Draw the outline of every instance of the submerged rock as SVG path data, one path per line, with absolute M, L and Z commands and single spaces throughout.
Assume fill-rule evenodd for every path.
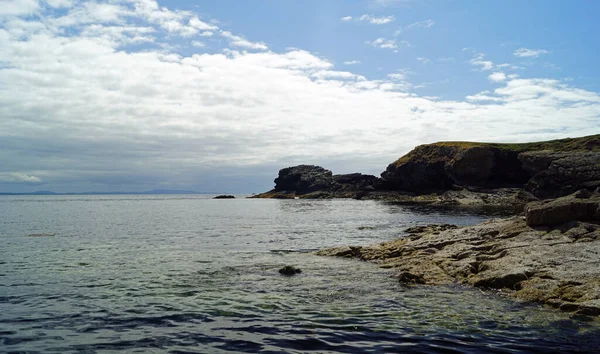
M 283 275 L 290 276 L 298 274 L 302 272 L 301 269 L 295 267 L 293 266 L 287 265 L 280 269 L 279 268 L 279 273 Z
M 235 199 L 235 196 L 231 195 L 219 195 L 217 196 L 216 196 L 212 199 Z

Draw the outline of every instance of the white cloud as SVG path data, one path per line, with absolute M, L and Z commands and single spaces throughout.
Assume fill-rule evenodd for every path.
M 328 60 L 308 51 L 295 49 L 282 52 L 269 51 L 264 43 L 261 51 L 232 50 L 216 53 L 187 54 L 185 47 L 179 50 L 177 43 L 192 43 L 203 32 L 188 23 L 194 14 L 161 8 L 153 1 L 136 0 L 133 4 L 105 12 L 108 16 L 97 16 L 78 3 L 65 15 L 75 14 L 76 30 L 62 31 L 53 25 L 55 11 L 50 10 L 39 17 L 9 18 L 14 24 L 0 28 L 0 96 L 0 183 L 45 183 L 45 188 L 93 190 L 95 186 L 133 186 L 178 183 L 190 186 L 201 178 L 227 168 L 231 171 L 253 168 L 268 172 L 267 181 L 279 167 L 302 163 L 330 164 L 341 160 L 360 172 L 379 173 L 389 163 L 418 144 L 442 140 L 530 141 L 598 133 L 600 124 L 600 94 L 577 88 L 556 80 L 508 77 L 492 92 L 482 92 L 456 101 L 427 97 L 410 92 L 418 86 L 410 83 L 410 71 L 380 72 L 381 79 L 364 78 L 346 67 L 341 71 Z M 121 48 L 124 41 L 147 37 L 165 47 Z M 400 48 L 402 42 L 381 38 L 372 42 L 377 46 L 391 49 Z M 472 64 L 479 68 L 496 69 L 493 64 L 481 55 L 474 58 Z M 233 46 L 244 38 L 217 30 L 221 35 Z M 191 32 L 185 28 L 197 29 L 193 37 L 181 40 Z
M 363 14 L 359 19 L 360 21 L 364 21 L 369 22 L 369 23 L 378 25 L 387 24 L 392 22 L 395 20 L 395 16 L 387 16 L 377 17 L 367 14 Z
M 436 22 L 428 18 L 428 20 L 417 22 L 411 24 L 407 26 L 406 25 L 406 29 L 417 28 L 428 28 L 432 27 L 435 23 Z
M 359 64 L 362 62 L 357 60 L 352 60 L 350 61 L 344 61 L 344 64 L 347 65 L 354 65 Z
M 497 83 L 506 81 L 507 77 L 504 72 L 495 72 L 488 76 L 488 78 L 491 82 L 495 82 Z
M 258 50 L 266 50 L 268 49 L 267 45 L 261 42 L 252 42 L 240 36 L 235 35 L 228 31 L 221 31 L 221 35 L 229 40 L 232 46 Z
M 478 53 L 474 58 L 470 60 L 470 63 L 475 66 L 478 66 L 480 70 L 486 71 L 491 70 L 495 67 L 494 66 L 493 62 L 488 60 L 484 60 L 485 56 L 484 54 L 480 53 Z
M 344 22 L 347 22 L 352 20 L 354 18 L 351 16 L 345 16 L 347 17 L 342 17 L 340 20 Z
M 14 16 L 29 15 L 34 13 L 39 10 L 39 2 L 36 0 L 3 0 L 0 6 L 0 16 Z
M 519 57 L 537 57 L 544 54 L 548 54 L 550 52 L 549 51 L 542 49 L 535 49 L 521 48 L 516 50 L 513 54 L 514 56 Z
M 48 5 L 54 8 L 67 8 L 73 6 L 73 1 L 71 0 L 45 0 Z
M 216 30 L 218 27 L 207 23 L 200 20 L 196 17 L 192 17 L 188 22 L 189 26 L 190 26 L 199 30 L 205 31 L 209 31 Z M 209 32 L 202 32 L 205 33 L 211 33 Z
M 418 57 L 415 59 L 421 62 L 421 63 L 426 64 L 431 63 L 431 60 L 427 58 L 423 57 Z
M 403 28 L 401 27 L 396 30 L 394 34 L 396 36 L 398 36 L 405 31 L 407 31 L 416 28 L 428 28 L 432 27 L 435 23 L 436 22 L 428 18 L 428 20 L 417 22 L 410 24 Z
M 192 46 L 200 48 L 202 48 L 206 46 L 205 43 L 198 41 L 193 41 L 191 42 Z
M 487 94 L 491 93 L 487 91 L 473 95 L 470 95 L 466 97 L 467 100 L 471 102 L 502 102 L 503 100 L 502 98 L 490 96 Z
M 38 184 L 42 182 L 40 178 L 32 175 L 24 174 L 26 173 L 14 172 L 4 173 L 0 172 L 0 182 L 9 183 L 19 183 L 34 184 Z
M 409 47 L 411 46 L 409 42 L 404 40 L 400 41 L 398 41 L 395 39 L 387 39 L 382 37 L 376 39 L 372 41 L 367 41 L 366 43 L 374 47 L 386 49 L 392 49 L 394 50 L 400 48 Z
M 214 32 L 210 31 L 205 31 L 200 33 L 197 35 L 204 37 L 210 37 L 214 35 Z

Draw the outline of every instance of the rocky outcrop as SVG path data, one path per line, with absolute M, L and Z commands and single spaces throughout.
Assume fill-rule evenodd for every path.
M 533 228 L 527 225 L 524 217 L 516 216 L 506 219 L 496 219 L 475 226 L 461 227 L 450 225 L 433 225 L 408 229 L 406 236 L 394 241 L 371 246 L 340 247 L 318 251 L 318 255 L 351 258 L 378 263 L 381 267 L 395 270 L 397 278 L 404 284 L 417 284 L 440 285 L 459 283 L 487 289 L 496 289 L 502 293 L 519 299 L 543 303 L 567 311 L 583 315 L 600 316 L 600 268 L 597 263 L 600 252 L 600 224 L 582 221 L 572 221 L 565 224 Z
M 567 152 L 537 151 L 533 152 L 520 153 L 519 157 L 524 169 L 528 171 L 532 176 L 525 185 L 525 189 L 537 196 L 543 198 L 552 198 L 566 195 L 574 192 L 582 188 L 586 188 L 591 190 L 600 186 L 600 152 L 589 151 L 587 152 Z
M 571 195 L 553 200 L 548 200 L 530 203 L 526 207 L 526 223 L 530 226 L 555 225 L 577 220 L 582 221 L 595 221 L 600 222 L 600 188 L 591 193 L 586 188 Z
M 254 196 L 258 198 L 315 198 L 356 197 L 359 192 L 373 191 L 381 186 L 381 179 L 371 175 L 366 175 L 358 173 L 337 175 L 333 175 L 332 172 L 319 166 L 309 165 L 299 165 L 286 168 L 280 170 L 278 177 L 274 180 L 275 184 L 275 188 L 271 191 Z
M 503 206 L 515 199 L 515 211 L 521 211 L 525 202 L 542 198 L 552 198 L 566 195 L 583 188 L 592 190 L 600 185 L 600 134 L 587 137 L 521 144 L 508 144 L 461 142 L 442 142 L 419 146 L 387 167 L 380 177 L 358 174 L 333 175 L 331 171 L 318 166 L 302 165 L 281 169 L 275 181 L 275 189 L 253 197 L 259 198 L 337 198 L 378 199 L 418 204 L 423 203 L 446 205 L 491 205 L 496 202 Z M 520 189 L 524 190 L 519 195 L 512 192 Z
M 213 197 L 213 199 L 235 199 L 235 196 L 231 195 L 220 195 Z
M 396 189 L 414 191 L 439 190 L 447 190 L 457 186 L 472 186 L 497 188 L 523 185 L 528 179 L 529 175 L 522 167 L 517 152 L 488 146 L 468 143 L 438 143 L 420 146 L 387 167 L 386 171 L 382 173 L 382 178 Z
M 460 187 L 482 187 L 490 189 L 513 187 L 523 188 L 539 198 L 552 198 L 566 195 L 582 188 L 593 189 L 600 186 L 600 134 L 588 137 L 522 144 L 504 144 L 457 142 L 443 142 L 419 146 L 387 167 L 381 176 L 393 189 L 423 193 L 448 190 Z
M 330 189 L 334 181 L 332 172 L 323 168 L 323 167 L 311 165 L 299 165 L 292 167 L 284 168 L 279 171 L 278 177 L 274 180 L 275 186 L 274 190 L 278 192 L 294 192 L 298 194 L 305 194 L 320 191 L 326 191 Z

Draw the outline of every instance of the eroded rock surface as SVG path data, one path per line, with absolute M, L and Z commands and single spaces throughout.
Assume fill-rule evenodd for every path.
M 587 221 L 600 221 L 600 189 L 597 189 L 592 193 L 585 189 L 579 191 L 568 196 L 556 199 L 533 202 L 527 205 L 526 210 L 526 222 L 529 226 L 552 225 L 556 225 L 576 220 Z
M 575 221 L 551 227 L 547 226 L 533 228 L 527 225 L 523 216 L 517 216 L 505 219 L 494 219 L 476 226 L 460 227 L 449 225 L 433 225 L 405 230 L 408 235 L 397 240 L 376 245 L 363 247 L 342 247 L 318 251 L 317 255 L 354 258 L 377 263 L 382 267 L 397 270 L 397 278 L 404 283 L 442 285 L 456 282 L 484 288 L 500 289 L 502 293 L 519 299 L 544 303 L 565 311 L 594 316 L 600 315 L 600 225 L 591 222 Z
M 519 158 L 522 162 L 524 168 L 530 172 L 532 176 L 526 184 L 524 188 L 539 197 L 544 198 L 552 198 L 566 195 L 574 192 L 582 188 L 586 188 L 591 190 L 600 186 L 600 152 L 578 152 L 558 153 L 550 151 L 538 151 L 519 154 Z

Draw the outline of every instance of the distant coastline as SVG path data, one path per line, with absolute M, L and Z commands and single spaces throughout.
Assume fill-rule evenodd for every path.
M 64 193 L 48 191 L 43 191 L 16 193 L 10 193 L 0 192 L 0 195 L 35 195 L 39 196 L 46 195 L 113 195 L 191 195 L 189 194 L 198 195 L 204 195 L 221 194 L 217 192 L 200 192 L 188 190 L 149 190 L 151 191 L 131 192 L 80 192 Z

